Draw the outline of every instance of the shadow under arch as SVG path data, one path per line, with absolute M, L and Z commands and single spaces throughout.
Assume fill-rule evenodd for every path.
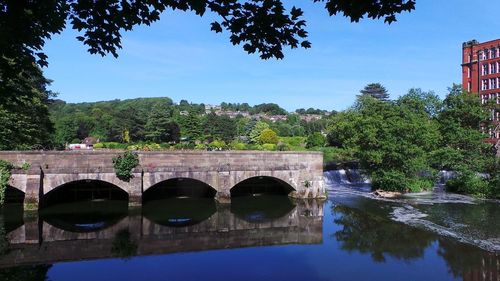
M 111 183 L 105 181 L 89 179 L 73 181 L 58 186 L 42 196 L 40 204 L 42 208 L 54 205 L 80 201 L 102 201 L 109 200 L 128 201 L 129 196 L 127 192 L 119 187 Z
M 0 207 L 0 215 L 2 216 L 3 230 L 8 233 L 22 226 L 24 223 L 23 212 L 24 214 L 23 205 L 24 200 L 25 196 L 25 193 L 17 188 L 7 185 L 5 192 L 5 200 L 4 205 Z
M 128 202 L 123 200 L 111 200 L 107 201 L 84 201 L 53 205 L 40 210 L 39 215 L 42 220 L 59 229 L 70 232 L 83 233 L 87 233 L 99 231 L 106 229 L 116 224 L 128 215 Z
M 143 209 L 142 207 L 143 216 L 157 224 L 170 227 L 183 227 L 197 224 L 211 217 L 216 211 L 216 204 L 214 199 L 216 191 L 213 187 L 199 180 L 188 178 L 172 178 L 167 180 L 157 183 L 144 192 L 143 197 Z
M 286 182 L 278 178 L 269 176 L 256 176 L 244 180 L 238 183 L 230 189 L 231 197 L 248 196 L 254 196 L 267 194 L 270 195 L 287 195 L 295 189 L 292 186 Z
M 152 186 L 143 193 L 143 203 L 150 201 L 169 198 L 214 198 L 216 193 L 215 189 L 209 185 L 199 180 L 188 178 L 178 177 L 180 178 L 172 178 L 158 183 Z
M 21 190 L 15 187 L 8 185 L 7 186 L 5 190 L 5 204 L 23 204 L 25 196 L 25 193 Z

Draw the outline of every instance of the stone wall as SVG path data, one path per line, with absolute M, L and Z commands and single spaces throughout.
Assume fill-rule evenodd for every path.
M 19 169 L 14 170 L 10 182 L 11 186 L 25 192 L 25 205 L 36 209 L 43 195 L 64 184 L 79 180 L 98 180 L 111 183 L 127 192 L 132 206 L 140 204 L 143 192 L 158 183 L 173 178 L 189 178 L 201 181 L 209 185 L 217 191 L 216 198 L 219 202 L 230 202 L 230 190 L 237 184 L 249 178 L 265 176 L 276 178 L 289 185 L 294 189 L 289 196 L 300 198 L 325 198 L 325 189 L 323 183 L 323 157 L 321 152 L 275 152 L 253 151 L 222 151 L 218 152 L 198 151 L 138 152 L 140 164 L 134 171 L 134 178 L 129 182 L 122 181 L 116 177 L 111 159 L 123 151 L 49 151 L 45 152 L 31 151 L 24 152 L 18 151 L 0 152 L 0 159 L 6 160 L 19 167 L 24 163 L 30 163 L 30 169 L 26 171 Z

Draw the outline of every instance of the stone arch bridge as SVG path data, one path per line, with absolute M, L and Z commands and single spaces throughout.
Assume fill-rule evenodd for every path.
M 139 157 L 140 165 L 133 170 L 134 177 L 128 182 L 122 181 L 116 177 L 112 162 L 113 157 L 124 152 L 122 151 L 5 151 L 0 153 L 0 159 L 8 161 L 17 167 L 21 167 L 24 163 L 28 163 L 30 168 L 26 170 L 17 168 L 12 171 L 9 185 L 23 192 L 25 207 L 37 208 L 44 195 L 65 184 L 83 180 L 96 180 L 110 183 L 128 193 L 130 205 L 140 205 L 142 201 L 142 193 L 156 184 L 170 179 L 185 178 L 197 180 L 207 184 L 216 191 L 215 199 L 222 203 L 229 203 L 231 196 L 231 188 L 245 180 L 256 177 L 270 177 L 288 185 L 292 190 L 288 196 L 299 198 L 324 198 L 326 195 L 323 183 L 323 156 L 321 152 L 275 152 L 253 151 L 220 151 L 216 152 L 202 151 L 179 151 L 137 152 Z

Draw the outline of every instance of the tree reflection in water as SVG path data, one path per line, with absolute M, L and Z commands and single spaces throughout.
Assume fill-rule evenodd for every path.
M 461 278 L 465 280 L 486 280 L 496 281 L 500 280 L 500 254 L 486 251 L 477 247 L 459 242 L 455 240 L 397 222 L 392 221 L 384 216 L 377 215 L 366 211 L 367 208 L 356 209 L 343 205 L 332 205 L 332 211 L 335 223 L 343 228 L 332 235 L 340 244 L 342 249 L 350 252 L 357 251 L 361 253 L 370 253 L 374 262 L 385 262 L 388 257 L 409 261 L 424 258 L 424 251 L 437 241 L 437 255 L 445 260 L 450 273 L 456 278 Z M 439 212 L 444 208 L 452 208 L 448 206 L 442 206 L 437 208 Z M 473 216 L 478 214 L 468 214 Z
M 341 245 L 342 249 L 350 252 L 355 251 L 362 253 L 370 253 L 374 261 L 379 262 L 385 262 L 388 256 L 403 260 L 410 260 L 417 259 L 422 257 L 426 248 L 436 239 L 436 235 L 413 227 L 410 227 L 370 213 L 342 205 L 334 205 L 332 210 L 335 218 L 334 222 L 342 227 L 342 229 L 334 233 L 334 236 Z

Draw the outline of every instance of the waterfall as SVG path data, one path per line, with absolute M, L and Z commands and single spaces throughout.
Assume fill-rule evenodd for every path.
M 438 184 L 445 184 L 447 181 L 456 177 L 457 173 L 453 171 L 449 171 L 443 170 L 438 172 Z
M 334 186 L 344 185 L 365 184 L 370 183 L 366 176 L 365 176 L 357 169 L 338 169 L 336 170 L 324 171 L 324 177 L 326 180 L 326 184 Z

